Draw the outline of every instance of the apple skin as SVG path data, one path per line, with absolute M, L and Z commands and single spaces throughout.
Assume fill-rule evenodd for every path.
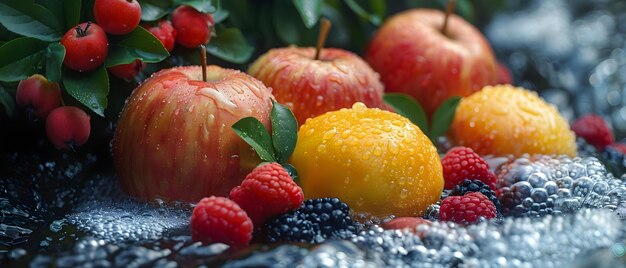
M 54 109 L 46 119 L 46 134 L 55 147 L 59 149 L 72 149 L 76 146 L 82 145 L 86 143 L 90 135 L 90 116 L 81 109 L 73 106 L 64 106 Z
M 111 67 L 108 68 L 109 72 L 115 76 L 122 79 L 126 81 L 132 81 L 145 67 L 147 65 L 140 60 L 136 60 L 127 64 L 123 64 Z
M 181 45 L 188 48 L 195 48 L 210 41 L 211 37 L 211 30 L 214 25 L 214 19 L 212 14 L 199 12 L 190 6 L 185 5 L 181 5 L 172 12 L 172 27 L 177 31 L 176 42 Z
M 207 195 L 228 196 L 229 191 L 241 182 L 244 178 L 260 161 L 251 148 L 230 127 L 241 118 L 252 116 L 257 118 L 269 129 L 269 116 L 272 106 L 271 89 L 266 88 L 261 82 L 242 72 L 214 66 L 206 67 L 208 82 L 202 81 L 201 66 L 188 66 L 161 70 L 138 86 L 129 98 L 121 114 L 112 144 L 112 151 L 119 180 L 124 190 L 134 196 L 146 201 L 161 198 L 167 201 L 178 200 L 196 202 Z
M 415 98 L 423 107 L 426 113 L 431 116 L 439 105 L 448 98 L 454 96 L 467 96 L 487 85 L 495 84 L 499 79 L 498 66 L 491 47 L 483 35 L 473 26 L 456 15 L 450 15 L 447 29 L 448 35 L 443 35 L 440 30 L 444 20 L 444 13 L 438 10 L 422 9 L 414 9 L 399 13 L 388 19 L 375 35 L 371 41 L 366 52 L 366 60 L 380 75 L 386 91 L 405 93 Z
M 43 76 L 39 74 L 35 74 L 26 79 L 22 80 L 18 85 L 16 93 L 16 103 L 22 107 L 27 107 L 37 118 L 46 118 L 51 111 L 61 105 L 61 93 L 59 83 L 50 82 Z
M 262 81 L 269 87 L 273 87 L 273 93 L 277 101 L 289 107 L 295 115 L 299 124 L 303 124 L 307 118 L 311 118 L 329 111 L 352 107 L 353 103 L 360 102 L 371 108 L 387 108 L 382 99 L 384 88 L 379 79 L 379 75 L 371 69 L 364 60 L 352 53 L 341 49 L 327 48 L 323 49 L 320 54 L 320 60 L 314 60 L 315 48 L 286 47 L 271 50 L 258 58 L 248 69 L 248 73 Z

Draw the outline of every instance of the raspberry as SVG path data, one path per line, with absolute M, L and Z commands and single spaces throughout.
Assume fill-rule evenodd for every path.
M 356 233 L 358 229 L 358 225 L 350 218 L 350 207 L 336 198 L 307 199 L 298 210 L 284 214 L 271 220 L 265 224 L 268 238 L 271 242 L 284 241 L 314 243 L 319 243 L 329 238 L 344 238 L 349 237 Z
M 467 179 L 462 182 L 454 187 L 454 189 L 450 192 L 449 196 L 462 196 L 468 193 L 473 192 L 479 192 L 487 197 L 494 205 L 499 213 L 501 210 L 501 206 L 500 202 L 497 197 L 496 193 L 486 184 L 479 180 L 471 180 Z
M 463 224 L 476 223 L 480 218 L 491 219 L 496 217 L 496 209 L 493 203 L 484 195 L 479 192 L 466 193 L 464 196 L 450 196 L 445 198 L 441 203 L 439 220 L 444 221 L 450 221 Z
M 199 201 L 192 213 L 190 225 L 193 239 L 199 241 L 210 243 L 215 243 L 219 242 L 235 246 L 247 245 L 250 241 L 252 237 L 253 227 L 253 223 L 244 210 L 239 207 L 236 203 L 224 197 L 218 197 L 212 196 Z
M 604 150 L 606 146 L 611 145 L 614 141 L 613 135 L 611 131 L 602 117 L 593 114 L 589 114 L 578 119 L 572 124 L 571 128 L 575 133 L 578 137 L 582 137 L 589 143 L 595 146 L 599 150 Z
M 247 212 L 254 224 L 258 225 L 263 223 L 268 219 L 292 210 L 298 209 L 302 203 L 304 198 L 302 190 L 293 180 L 282 166 L 277 163 L 269 163 L 256 168 L 245 177 L 240 186 L 233 188 L 230 193 L 230 199 L 234 201 Z
M 455 147 L 448 151 L 441 161 L 443 168 L 443 174 L 445 182 L 444 189 L 451 189 L 456 185 L 467 179 L 477 179 L 488 185 L 491 189 L 495 190 L 496 178 L 495 174 L 489 170 L 489 164 L 470 148 L 459 146 L 460 147 Z

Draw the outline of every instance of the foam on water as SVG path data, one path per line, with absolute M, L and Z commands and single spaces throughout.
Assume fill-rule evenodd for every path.
M 191 205 L 178 204 L 174 206 L 166 205 L 158 202 L 146 204 L 132 199 L 122 192 L 114 178 L 106 178 L 95 182 L 82 193 L 81 202 L 70 215 L 66 217 L 67 223 L 75 225 L 78 230 L 83 231 L 95 237 L 108 242 L 119 242 L 146 241 L 160 239 L 166 232 L 188 228 L 191 209 Z

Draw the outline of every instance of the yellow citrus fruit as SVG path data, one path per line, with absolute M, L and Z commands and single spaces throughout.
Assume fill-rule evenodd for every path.
M 362 103 L 355 103 L 352 108 L 329 112 L 314 118 L 308 119 L 298 132 L 298 141 L 292 157 L 292 163 L 297 169 L 306 198 L 338 197 L 349 205 L 355 212 L 364 212 L 376 216 L 396 215 L 401 216 L 420 216 L 429 205 L 438 201 L 444 185 L 441 162 L 436 149 L 428 138 L 421 130 L 407 119 L 397 114 L 377 109 L 368 108 Z
M 519 156 L 523 154 L 565 154 L 574 157 L 576 150 L 575 134 L 570 130 L 569 125 L 553 105 L 547 103 L 538 96 L 536 92 L 508 85 L 486 86 L 480 91 L 462 99 L 457 109 L 449 134 L 453 144 L 470 147 L 480 155 L 510 155 Z

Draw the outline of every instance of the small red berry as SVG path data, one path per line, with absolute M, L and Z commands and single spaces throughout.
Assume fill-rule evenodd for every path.
M 199 201 L 192 213 L 190 223 L 192 238 L 196 241 L 201 241 L 207 243 L 224 243 L 233 246 L 243 246 L 248 244 L 252 237 L 253 227 L 253 223 L 244 210 L 239 207 L 235 202 L 223 197 L 218 197 L 212 196 Z
M 263 223 L 268 219 L 299 208 L 305 198 L 302 190 L 293 180 L 284 168 L 279 163 L 268 163 L 256 168 L 245 177 L 240 186 L 233 188 L 230 193 L 230 199 L 234 201 L 248 213 L 254 224 L 259 225 Z
M 141 19 L 141 8 L 139 2 L 135 0 L 95 0 L 94 7 L 94 16 L 96 21 L 102 28 L 106 32 L 110 34 L 119 35 L 127 34 L 133 31 L 138 26 Z
M 212 15 L 207 13 L 202 13 L 187 5 L 182 5 L 175 9 L 172 14 L 172 26 L 177 30 L 176 42 L 187 48 L 195 48 L 200 45 L 208 43 L 211 37 L 211 29 L 214 25 L 214 20 Z
M 85 144 L 89 137 L 90 133 L 90 117 L 83 110 L 76 107 L 69 106 L 65 106 L 54 109 L 49 115 L 46 120 L 46 132 L 49 139 L 57 149 L 71 149 L 75 146 L 79 146 Z
M 39 74 L 35 74 L 24 80 L 20 81 L 17 88 L 16 99 L 17 104 L 22 107 L 26 107 L 36 116 L 43 119 L 47 117 L 50 112 L 61 104 L 61 91 L 58 83 L 49 82 L 45 77 Z
M 478 192 L 471 192 L 461 196 L 449 196 L 442 200 L 440 207 L 439 221 L 450 221 L 463 224 L 476 223 L 481 217 L 488 220 L 496 217 L 497 213 L 495 206 L 486 196 Z
M 575 133 L 578 137 L 582 137 L 584 139 L 590 144 L 594 146 L 599 150 L 604 150 L 606 146 L 610 145 L 614 142 L 614 138 L 612 133 L 608 126 L 602 117 L 594 114 L 591 114 L 581 117 L 572 124 L 571 128 Z
M 443 174 L 445 183 L 445 189 L 452 189 L 458 184 L 462 182 L 466 179 L 477 179 L 488 185 L 491 189 L 496 190 L 496 176 L 491 170 L 490 172 L 488 163 L 470 148 L 460 146 L 450 149 L 442 159 Z
M 61 40 L 61 44 L 65 47 L 66 51 L 64 62 L 65 66 L 72 70 L 81 71 L 89 71 L 95 69 L 103 64 L 108 54 L 108 42 L 106 34 L 98 25 L 88 22 L 78 25 L 67 32 Z
M 159 39 L 167 51 L 172 51 L 174 48 L 177 32 L 169 21 L 162 21 L 156 26 L 146 26 L 147 30 L 151 32 L 157 39 Z
M 145 66 L 145 62 L 144 64 L 141 60 L 135 60 L 134 62 L 127 64 L 123 64 L 115 66 L 108 68 L 109 72 L 115 76 L 125 80 L 129 81 L 136 77 L 138 73 L 142 71 Z

